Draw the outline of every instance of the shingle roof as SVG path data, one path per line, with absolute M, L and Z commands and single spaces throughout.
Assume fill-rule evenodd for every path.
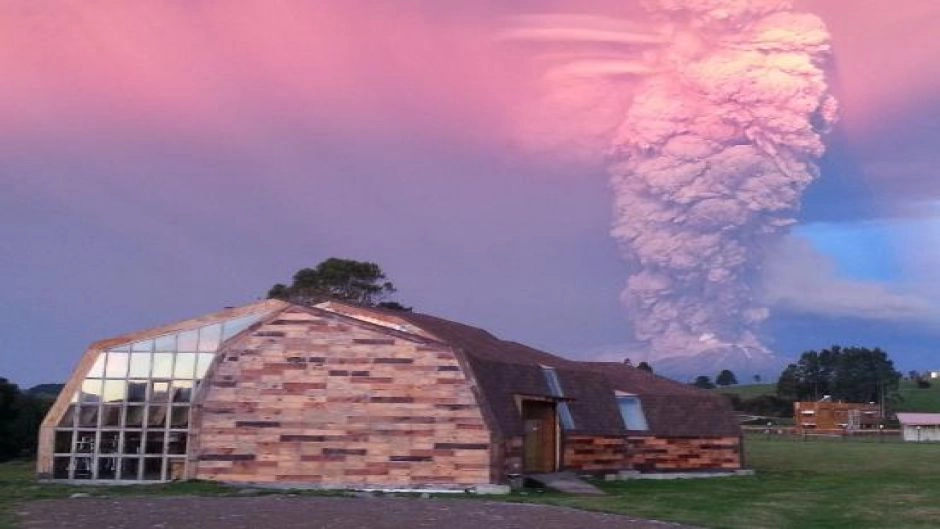
M 459 350 L 465 355 L 482 390 L 485 405 L 489 407 L 503 435 L 522 435 L 523 425 L 515 400 L 515 395 L 532 395 L 551 396 L 541 366 L 555 367 L 575 423 L 575 432 L 599 435 L 618 435 L 624 433 L 624 427 L 615 396 L 616 391 L 637 395 L 640 399 L 650 428 L 646 434 L 681 437 L 704 436 L 740 436 L 740 429 L 727 400 L 723 397 L 619 363 L 575 361 L 567 359 L 514 342 L 502 340 L 482 329 L 420 313 L 400 312 L 396 316 L 421 328 Z

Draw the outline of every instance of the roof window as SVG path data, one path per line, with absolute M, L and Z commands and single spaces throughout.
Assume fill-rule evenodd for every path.
M 643 431 L 649 430 L 648 424 L 639 398 L 635 396 L 617 396 L 617 402 L 626 430 Z
M 564 396 L 555 368 L 543 366 L 542 368 L 549 390 L 551 396 L 560 398 Z M 574 421 L 567 403 L 568 402 L 562 401 L 557 404 L 557 412 L 562 428 L 567 431 L 575 429 Z

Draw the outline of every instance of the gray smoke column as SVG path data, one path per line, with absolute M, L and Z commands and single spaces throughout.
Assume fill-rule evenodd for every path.
M 641 25 L 595 17 L 553 15 L 518 18 L 507 38 L 546 42 L 569 53 L 554 53 L 544 80 L 559 87 L 594 82 L 624 95 L 620 114 L 605 140 L 605 154 L 614 200 L 612 236 L 617 240 L 631 271 L 621 297 L 634 326 L 636 339 L 648 344 L 651 359 L 735 350 L 748 356 L 769 354 L 757 337 L 757 329 L 770 313 L 760 299 L 758 280 L 766 250 L 793 225 L 803 191 L 818 176 L 815 161 L 825 150 L 820 136 L 835 120 L 836 104 L 828 90 L 822 67 L 830 51 L 828 31 L 817 16 L 793 11 L 789 0 L 651 0 L 644 5 L 654 23 Z

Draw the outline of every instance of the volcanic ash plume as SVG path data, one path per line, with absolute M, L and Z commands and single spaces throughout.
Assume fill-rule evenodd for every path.
M 509 38 L 546 41 L 575 50 L 550 63 L 544 80 L 558 89 L 588 80 L 620 90 L 625 101 L 618 127 L 610 133 L 606 150 L 611 187 L 615 196 L 612 232 L 632 270 L 621 297 L 634 325 L 636 338 L 648 344 L 653 359 L 735 350 L 752 354 L 769 353 L 756 337 L 756 328 L 770 313 L 760 301 L 756 283 L 765 252 L 791 225 L 803 191 L 818 174 L 813 161 L 825 151 L 820 135 L 835 119 L 836 101 L 829 95 L 821 65 L 829 53 L 829 36 L 821 20 L 812 15 L 794 12 L 788 0 L 651 0 L 645 6 L 655 23 L 639 32 L 636 24 L 583 16 L 524 17 L 516 21 Z

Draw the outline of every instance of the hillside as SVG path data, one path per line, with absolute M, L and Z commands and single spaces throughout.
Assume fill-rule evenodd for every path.
M 741 384 L 736 385 L 716 388 L 713 391 L 738 395 L 742 399 L 749 399 L 765 395 L 776 395 L 776 384 Z
M 25 390 L 26 394 L 37 397 L 55 399 L 64 386 L 64 384 L 56 383 L 46 383 L 37 385 Z
M 910 412 L 940 412 L 940 381 L 935 381 L 930 388 L 924 389 L 917 388 L 915 384 L 909 381 L 902 381 L 899 392 L 903 400 L 899 406 L 897 411 Z

